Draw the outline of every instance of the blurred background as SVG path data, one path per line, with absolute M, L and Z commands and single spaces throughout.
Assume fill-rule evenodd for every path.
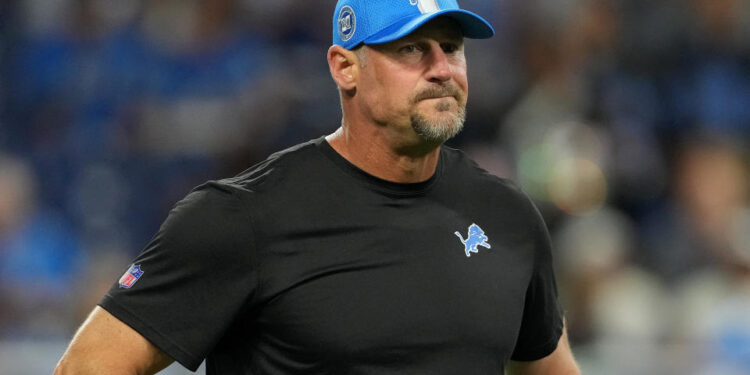
M 490 19 L 499 33 L 493 40 L 467 42 L 471 91 L 465 132 L 449 143 L 470 153 L 485 169 L 517 181 L 539 205 L 552 233 L 559 282 L 572 344 L 585 374 L 749 374 L 750 364 L 750 0 L 462 0 L 461 5 Z M 335 1 L 169 0 L 5 0 L 0 1 L 0 373 L 13 375 L 50 373 L 77 326 L 153 235 L 173 204 L 202 181 L 235 175 L 275 151 L 334 131 L 341 120 L 337 93 L 324 58 L 331 39 L 331 19 Z M 188 373 L 175 364 L 166 373 Z

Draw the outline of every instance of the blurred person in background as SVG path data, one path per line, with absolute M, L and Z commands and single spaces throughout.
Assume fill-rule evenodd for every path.
M 177 205 L 159 232 L 83 325 L 58 365 L 56 373 L 154 373 L 175 360 L 194 371 L 206 356 L 208 373 L 403 373 L 503 373 L 510 360 L 512 374 L 578 374 L 567 341 L 552 268 L 549 238 L 544 224 L 530 200 L 509 182 L 487 174 L 459 152 L 441 146 L 463 127 L 468 89 L 463 38 L 490 38 L 495 32 L 486 20 L 458 8 L 454 1 L 395 1 L 388 4 L 341 0 L 334 14 L 334 43 L 327 55 L 331 74 L 339 89 L 343 118 L 337 132 L 283 151 L 236 177 L 205 183 Z
M 637 248 L 636 226 L 629 217 L 616 208 L 607 205 L 587 215 L 573 217 L 563 222 L 554 234 L 556 248 L 560 251 L 558 258 L 560 272 L 562 301 L 569 307 L 567 314 L 571 338 L 576 344 L 577 359 L 585 373 L 618 375 L 655 373 L 662 374 L 675 373 L 666 351 L 661 345 L 672 334 L 670 327 L 673 320 L 673 301 L 659 276 L 634 261 Z
M 645 245 L 644 262 L 651 268 L 657 270 L 670 285 L 677 285 L 697 272 L 714 268 L 723 263 L 734 264 L 733 238 L 732 231 L 737 219 L 747 206 L 749 190 L 747 168 L 744 154 L 748 144 L 740 138 L 732 139 L 721 136 L 699 133 L 686 135 L 677 148 L 673 165 L 674 174 L 672 186 L 672 198 L 656 208 L 643 220 Z
M 750 100 L 750 78 L 747 61 L 750 56 L 750 45 L 747 36 L 750 31 L 750 4 L 745 0 L 693 0 L 689 2 L 688 20 L 691 26 L 688 37 L 686 51 L 682 54 L 672 79 L 671 100 L 675 109 L 675 121 L 672 125 L 687 126 L 696 131 L 731 133 L 747 137 L 750 133 L 750 108 L 747 104 Z
M 135 243 L 150 235 L 159 222 L 150 218 L 161 215 L 198 180 L 207 178 L 219 162 L 265 141 L 248 118 L 245 108 L 255 108 L 248 101 L 255 89 L 254 82 L 267 64 L 264 42 L 241 24 L 238 2 L 233 0 L 210 1 L 64 0 L 52 4 L 33 0 L 19 5 L 21 13 L 27 16 L 26 30 L 11 55 L 9 85 L 11 90 L 8 131 L 12 140 L 7 147 L 29 158 L 46 181 L 40 185 L 40 198 L 44 203 L 58 205 L 79 225 L 85 241 L 99 243 L 104 239 L 113 239 L 104 247 L 132 249 Z M 116 189 L 92 192 L 91 175 L 100 181 L 102 175 Z M 244 154 L 255 161 L 261 157 Z
M 750 232 L 750 169 L 748 164 L 747 143 L 723 137 L 695 135 L 685 139 L 680 146 L 676 161 L 675 195 L 676 199 L 671 208 L 671 215 L 659 218 L 664 222 L 659 228 L 659 235 L 671 239 L 658 241 L 650 251 L 671 257 L 661 260 L 671 268 L 677 297 L 672 336 L 676 344 L 685 348 L 679 362 L 684 364 L 679 372 L 689 374 L 721 374 L 725 375 L 746 374 L 750 369 Z
M 0 301 L 0 335 L 7 337 L 34 335 L 41 337 L 52 337 L 65 334 L 67 322 L 74 320 L 75 310 L 69 301 L 76 296 L 69 287 L 75 284 L 77 274 L 83 270 L 86 263 L 75 234 L 58 213 L 38 205 L 36 194 L 37 181 L 32 171 L 26 163 L 10 155 L 0 154 Z

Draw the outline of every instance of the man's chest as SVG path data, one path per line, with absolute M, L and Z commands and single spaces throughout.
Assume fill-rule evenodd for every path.
M 521 319 L 525 293 L 531 271 L 533 250 L 527 240 L 488 214 L 471 215 L 444 205 L 429 205 L 358 207 L 345 217 L 346 212 L 337 212 L 338 216 L 315 218 L 306 223 L 289 220 L 286 227 L 264 242 L 261 269 L 260 307 L 256 319 L 259 339 L 272 342 L 304 357 L 356 361 L 360 360 L 389 362 L 431 351 L 435 353 L 481 352 L 503 359 L 512 351 Z

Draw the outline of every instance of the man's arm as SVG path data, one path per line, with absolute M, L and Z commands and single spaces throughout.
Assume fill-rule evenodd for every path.
M 511 361 L 506 372 L 509 375 L 580 375 L 580 371 L 575 361 L 568 341 L 566 329 L 564 328 L 556 349 L 552 353 L 545 357 L 538 360 L 525 362 L 517 361 Z
M 173 362 L 171 358 L 130 327 L 116 318 L 105 310 L 97 306 L 78 331 L 55 369 L 54 375 L 74 374 L 78 375 L 97 374 L 110 374 L 114 375 L 125 374 L 131 375 L 138 374 L 153 374 L 163 369 Z

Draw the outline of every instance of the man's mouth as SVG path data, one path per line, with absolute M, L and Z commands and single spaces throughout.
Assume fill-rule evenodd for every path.
M 457 89 L 449 87 L 443 88 L 434 88 L 426 90 L 416 97 L 416 101 L 419 101 L 432 99 L 436 99 L 453 98 L 457 101 L 459 100 L 459 94 Z

